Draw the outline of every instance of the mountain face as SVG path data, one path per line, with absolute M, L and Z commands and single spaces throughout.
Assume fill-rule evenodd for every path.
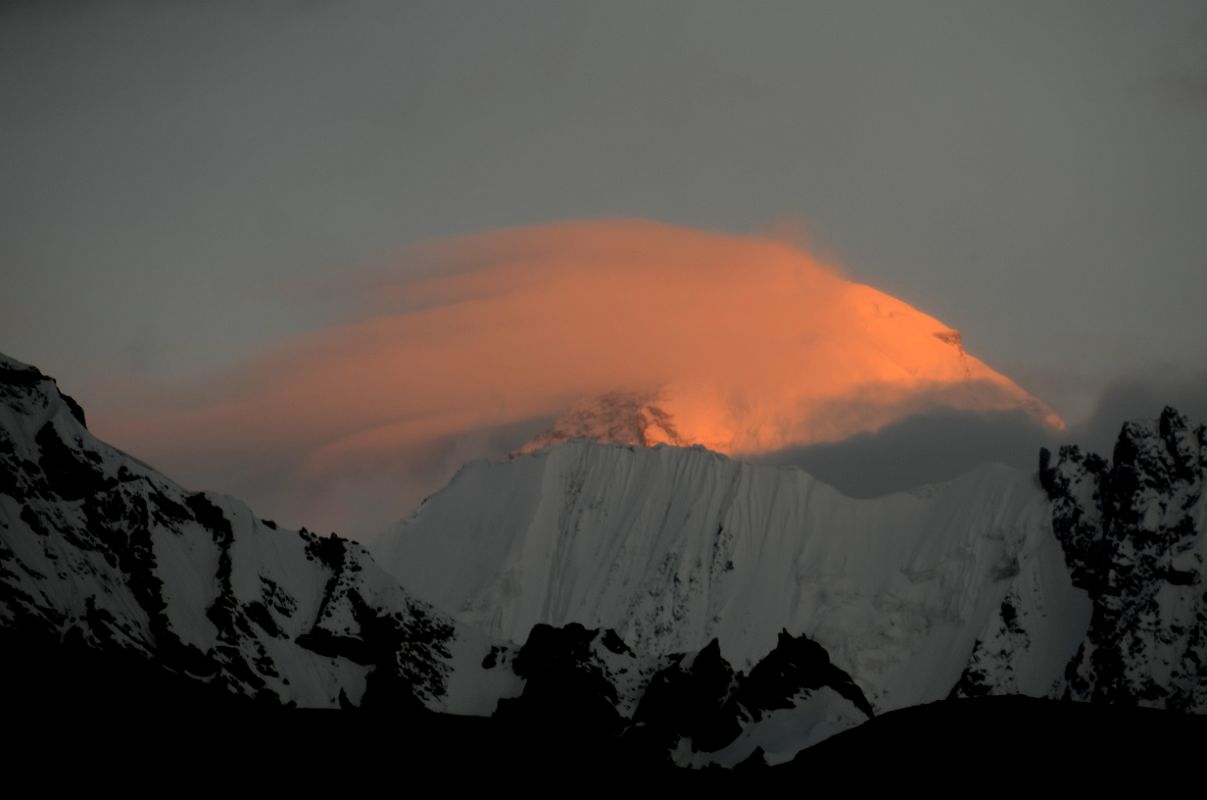
M 1027 622 L 1044 623 L 1032 636 L 1035 645 L 1018 655 L 1023 690 L 1043 694 L 1061 674 L 1090 621 L 1090 601 L 1071 581 L 1051 527 L 1051 508 L 1033 477 L 1004 467 L 986 466 L 946 485 L 872 500 L 852 500 L 796 469 L 745 464 L 702 449 L 625 447 L 578 441 L 503 462 L 472 463 L 373 548 L 379 562 L 414 593 L 463 621 L 504 639 L 521 642 L 536 623 L 612 628 L 637 652 L 656 654 L 699 650 L 715 638 L 726 659 L 746 670 L 775 647 L 781 630 L 817 641 L 857 684 L 878 711 L 944 698 L 958 681 L 969 655 L 1008 597 L 1016 597 Z
M 69 654 L 118 676 L 129 665 L 150 664 L 148 675 L 206 687 L 209 698 L 229 695 L 272 706 L 387 709 L 406 718 L 429 711 L 497 717 L 532 732 L 570 709 L 576 726 L 591 736 L 620 735 L 643 760 L 733 764 L 763 747 L 772 759 L 786 760 L 809 742 L 868 719 L 871 710 L 847 675 L 831 665 L 823 647 L 785 633 L 775 651 L 745 676 L 721 659 L 715 642 L 700 653 L 637 655 L 612 631 L 538 626 L 517 646 L 489 636 L 410 596 L 359 544 L 337 537 L 281 529 L 232 498 L 185 490 L 141 462 L 97 440 L 85 429 L 83 409 L 34 368 L 0 356 L 0 641 L 13 645 L 7 660 L 39 658 L 55 667 Z M 691 696 L 705 666 L 726 679 L 707 688 L 715 706 L 708 715 L 681 699 Z M 783 733 L 768 722 L 803 707 L 826 710 L 809 724 Z
M 1072 446 L 1062 448 L 1054 464 L 1045 450 L 1040 477 L 1052 501 L 1054 531 L 1062 545 L 1075 584 L 1089 595 L 1094 605 L 1088 634 L 1066 672 L 1068 696 L 1076 699 L 1148 705 L 1207 714 L 1207 546 L 1207 504 L 1204 500 L 1204 477 L 1207 472 L 1207 431 L 1167 407 L 1156 422 L 1129 422 L 1123 427 L 1110 462 Z
M 93 438 L 84 427 L 82 411 L 38 371 L 5 358 L 0 369 L 0 627 L 59 640 L 71 632 L 93 648 L 134 652 L 165 668 L 261 701 L 304 706 L 383 705 L 488 714 L 498 696 L 519 689 L 513 680 L 475 668 L 493 643 L 406 594 L 357 543 L 304 531 L 283 531 L 229 497 L 186 491 L 142 463 Z
M 988 465 L 949 483 L 869 500 L 847 498 L 796 469 L 742 464 L 702 449 L 624 447 L 576 440 L 504 462 L 473 463 L 373 547 L 380 563 L 413 591 L 460 620 L 517 642 L 536 624 L 580 624 L 614 629 L 638 653 L 700 650 L 715 638 L 723 655 L 741 669 L 770 653 L 781 630 L 819 642 L 878 712 L 948 697 L 1012 694 L 1121 702 L 1201 712 L 1207 674 L 1203 664 L 1203 432 L 1168 410 L 1158 422 L 1125 425 L 1112 463 L 1070 447 L 1044 458 L 1039 475 Z

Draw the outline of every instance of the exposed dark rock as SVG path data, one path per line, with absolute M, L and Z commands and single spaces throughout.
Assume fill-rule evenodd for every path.
M 73 448 L 64 443 L 52 422 L 47 422 L 37 433 L 35 440 L 41 451 L 39 463 L 46 480 L 57 496 L 67 500 L 73 500 L 108 489 L 115 481 L 107 478 L 99 468 L 96 460 L 87 457 L 88 453 Z
M 869 717 L 873 715 L 872 706 L 848 674 L 833 665 L 825 649 L 805 636 L 792 636 L 785 631 L 780 633 L 776 647 L 746 674 L 735 671 L 722 656 L 716 639 L 697 654 L 673 657 L 669 665 L 655 674 L 643 695 L 627 735 L 647 750 L 669 753 L 685 738 L 696 752 L 714 752 L 733 742 L 749 724 L 760 721 L 771 711 L 792 708 L 799 697 L 828 686 Z
M 722 713 L 736 687 L 737 675 L 721 654 L 718 641 L 714 639 L 705 648 L 693 655 L 673 657 L 669 665 L 654 675 L 638 706 L 631 735 L 640 738 L 646 747 L 667 751 L 673 750 L 680 738 L 691 739 L 694 748 L 709 751 L 718 749 L 734 739 L 742 730 L 734 713 Z
M 618 700 L 617 692 L 592 648 L 592 643 L 602 635 L 575 622 L 560 628 L 542 624 L 534 626 L 527 640 L 511 662 L 516 674 L 525 679 L 524 692 L 519 698 L 501 700 L 496 713 L 501 719 L 528 729 L 538 727 L 553 731 L 601 736 L 614 736 L 620 733 L 624 722 L 616 707 Z
M 791 707 L 789 699 L 802 690 L 813 690 L 829 687 L 848 700 L 870 718 L 874 715 L 873 707 L 864 694 L 847 673 L 833 664 L 824 648 L 804 635 L 794 637 L 783 630 L 779 635 L 776 647 L 753 667 L 735 695 L 735 701 L 747 710 L 755 720 L 761 719 L 763 714 L 774 709 Z
M 1074 447 L 1063 447 L 1055 465 L 1046 453 L 1041 455 L 1041 481 L 1052 502 L 1054 531 L 1062 546 L 1074 583 L 1088 592 L 1093 603 L 1090 628 L 1079 650 L 1066 669 L 1067 694 L 1074 699 L 1207 711 L 1207 596 L 1200 589 L 1205 575 L 1195 514 L 1202 497 L 1207 460 L 1207 433 L 1167 406 L 1155 423 L 1129 422 L 1123 426 L 1110 462 Z

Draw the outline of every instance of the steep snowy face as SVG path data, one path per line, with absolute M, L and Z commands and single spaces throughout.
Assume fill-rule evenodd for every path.
M 520 689 L 514 675 L 484 671 L 480 662 L 493 643 L 407 595 L 355 542 L 278 528 L 229 497 L 186 491 L 144 464 L 95 439 L 84 427 L 82 410 L 36 369 L 0 356 L 0 627 L 51 641 L 77 635 L 93 649 L 134 653 L 168 670 L 266 701 L 310 707 L 373 705 L 490 713 L 499 697 Z
M 1054 464 L 1045 450 L 1040 475 L 1052 500 L 1054 526 L 1076 584 L 1087 592 L 1094 603 L 1089 632 L 1066 673 L 1068 695 L 1076 699 L 1121 702 L 1207 713 L 1207 501 L 1204 497 L 1204 478 L 1207 473 L 1207 428 L 1190 424 L 1189 420 L 1167 407 L 1156 422 L 1130 422 L 1123 427 L 1110 462 L 1074 447 L 1062 448 Z
M 700 650 L 713 638 L 737 669 L 746 669 L 775 647 L 780 630 L 807 635 L 822 645 L 879 710 L 945 697 L 960 678 L 970 654 L 1011 592 L 1043 629 L 1019 671 L 1027 685 L 1048 689 L 1074 653 L 1088 623 L 1089 601 L 1071 583 L 1051 530 L 1049 504 L 1031 475 L 990 465 L 943 486 L 871 500 L 852 500 L 795 469 L 744 464 L 703 449 L 625 447 L 576 441 L 503 462 L 475 462 L 374 546 L 378 561 L 421 597 L 465 622 L 482 625 L 491 633 L 520 643 L 537 623 L 613 628 L 639 654 Z

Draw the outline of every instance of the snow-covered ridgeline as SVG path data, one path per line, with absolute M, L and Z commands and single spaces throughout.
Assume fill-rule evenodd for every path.
M 86 429 L 81 409 L 35 369 L 0 356 L 0 627 L 53 640 L 77 631 L 93 648 L 134 652 L 168 670 L 264 700 L 309 707 L 393 703 L 466 713 L 491 714 L 499 697 L 520 691 L 516 676 L 482 669 L 482 658 L 496 642 L 412 598 L 353 541 L 279 529 L 231 497 L 187 491 L 148 466 L 95 438 Z

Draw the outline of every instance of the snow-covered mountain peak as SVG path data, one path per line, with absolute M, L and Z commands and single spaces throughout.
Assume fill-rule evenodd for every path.
M 86 427 L 85 415 L 81 406 L 71 397 L 61 392 L 54 379 L 41 373 L 37 368 L 0 353 L 0 398 L 12 408 L 22 410 L 32 417 L 39 416 L 49 420 L 62 408 L 82 427 Z
M 658 392 L 611 392 L 576 403 L 552 424 L 549 429 L 520 448 L 519 453 L 528 453 L 555 444 L 576 439 L 588 439 L 600 442 L 650 447 L 660 444 L 688 446 L 695 443 L 680 435 L 670 414 L 662 406 L 666 399 Z

